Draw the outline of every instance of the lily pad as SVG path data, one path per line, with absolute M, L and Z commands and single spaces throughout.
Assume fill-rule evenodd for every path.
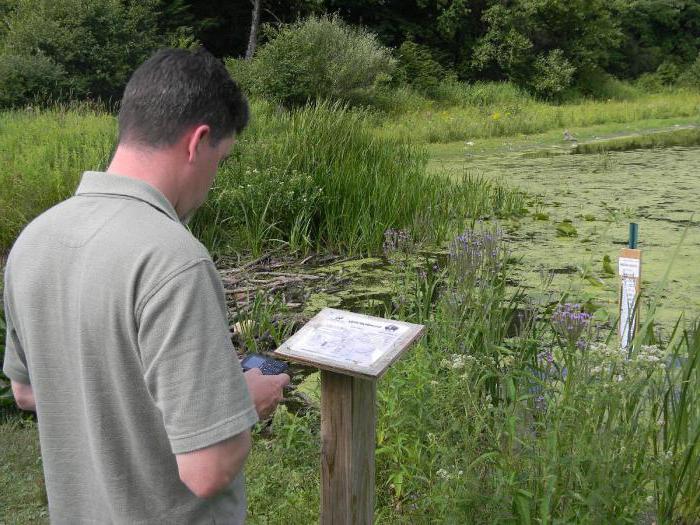
M 575 237 L 579 234 L 576 229 L 573 225 L 570 220 L 564 220 L 556 225 L 557 236 L 562 237 Z

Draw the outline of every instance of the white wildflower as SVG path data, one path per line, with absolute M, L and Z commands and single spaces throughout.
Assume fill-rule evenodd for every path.
M 443 479 L 444 480 L 448 480 L 452 477 L 451 476 L 448 471 L 442 468 L 437 471 L 437 476 Z
M 460 369 L 465 367 L 465 356 L 461 354 L 453 354 L 452 357 L 451 368 L 454 369 Z

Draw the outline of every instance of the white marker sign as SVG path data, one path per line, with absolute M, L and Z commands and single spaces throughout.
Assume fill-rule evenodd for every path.
M 620 311 L 619 332 L 622 349 L 628 348 L 637 327 L 637 301 L 639 296 L 641 269 L 641 252 L 636 249 L 624 249 L 619 257 L 618 272 L 621 279 L 620 292 Z

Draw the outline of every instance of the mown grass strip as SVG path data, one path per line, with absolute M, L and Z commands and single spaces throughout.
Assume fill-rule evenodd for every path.
M 647 149 L 673 147 L 690 147 L 700 145 L 700 128 L 693 128 L 670 131 L 653 133 L 624 137 L 601 141 L 578 144 L 570 150 L 572 154 L 593 154 L 614 151 L 627 151 L 641 149 Z

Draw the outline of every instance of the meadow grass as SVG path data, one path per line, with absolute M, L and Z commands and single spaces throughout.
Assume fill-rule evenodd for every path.
M 378 124 L 378 135 L 384 137 L 399 137 L 418 143 L 442 143 L 487 138 L 536 134 L 555 129 L 563 130 L 567 128 L 584 127 L 609 123 L 630 123 L 641 120 L 697 116 L 700 109 L 700 94 L 696 91 L 678 90 L 669 93 L 644 95 L 631 100 L 586 101 L 556 105 L 534 100 L 526 96 L 506 98 L 502 101 L 477 105 L 454 106 L 449 108 L 419 109 L 391 117 Z

